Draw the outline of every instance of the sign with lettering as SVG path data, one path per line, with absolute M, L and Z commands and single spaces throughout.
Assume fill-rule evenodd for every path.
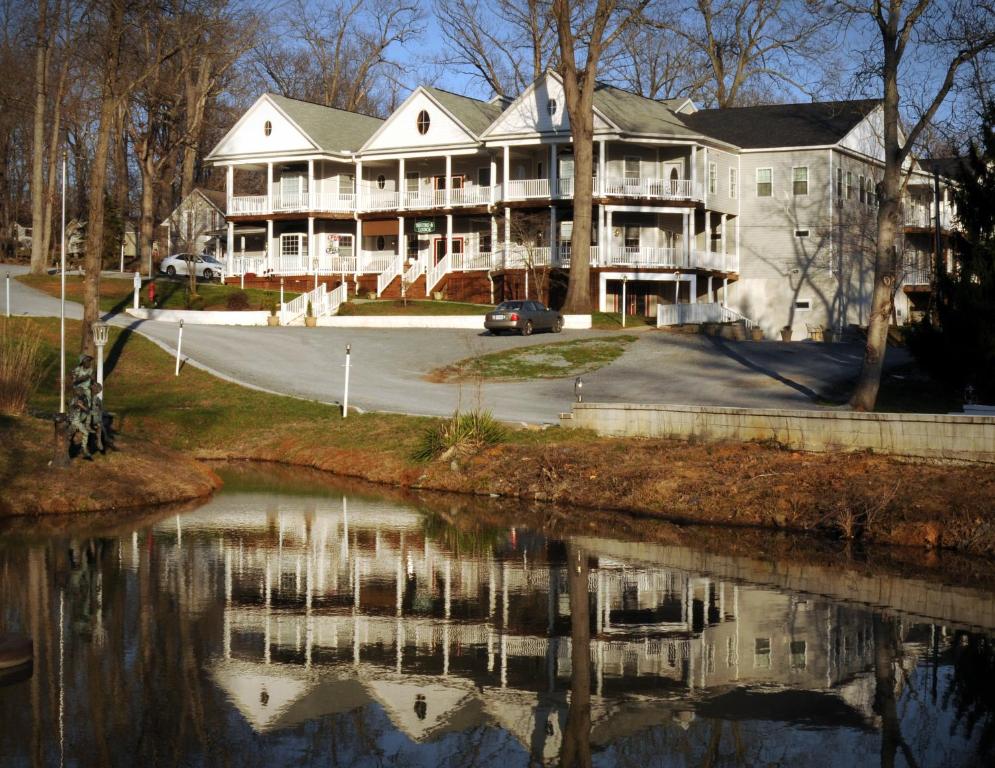
M 435 219 L 428 219 L 426 220 L 416 220 L 414 226 L 414 232 L 421 234 L 430 234 L 435 232 Z

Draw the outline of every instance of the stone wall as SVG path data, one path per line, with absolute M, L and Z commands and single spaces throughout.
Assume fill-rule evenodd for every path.
M 988 463 L 995 463 L 995 416 L 870 413 L 828 410 L 776 410 L 653 404 L 626 404 L 580 403 L 573 406 L 572 416 L 563 420 L 563 426 L 589 429 L 606 436 L 660 437 L 686 439 L 753 441 L 773 440 L 795 450 L 816 451 L 868 451 L 910 457 Z

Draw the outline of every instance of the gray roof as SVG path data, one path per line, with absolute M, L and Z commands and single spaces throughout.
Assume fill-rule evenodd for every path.
M 324 151 L 341 154 L 357 151 L 376 131 L 384 121 L 379 118 L 268 93 L 269 98 L 282 110 Z
M 732 144 L 744 149 L 831 145 L 839 142 L 881 102 L 877 99 L 771 105 L 700 110 L 691 115 L 682 115 L 680 119 L 690 127 L 703 134 Z
M 597 83 L 594 95 L 594 107 L 622 131 L 628 133 L 659 133 L 678 136 L 697 136 L 698 132 L 689 128 L 673 110 L 671 105 L 605 84 Z M 677 107 L 685 101 L 678 100 Z
M 498 103 L 494 103 L 479 100 L 433 87 L 425 87 L 426 91 L 430 94 L 447 110 L 469 130 L 476 136 L 480 136 L 503 111 L 505 107 Z
M 938 171 L 940 176 L 950 180 L 959 181 L 963 174 L 968 171 L 967 159 L 959 157 L 946 157 L 942 158 L 922 158 L 918 159 L 918 164 L 921 169 L 927 173 L 931 173 L 935 167 Z

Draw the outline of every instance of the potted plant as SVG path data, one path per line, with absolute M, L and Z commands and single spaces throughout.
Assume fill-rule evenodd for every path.
M 305 326 L 311 328 L 316 327 L 316 322 L 317 318 L 314 316 L 313 307 L 310 299 L 307 304 L 305 320 Z
M 444 293 L 441 291 L 434 291 L 433 293 L 433 297 L 435 301 L 442 301 L 444 298 Z
M 789 324 L 785 326 L 780 329 L 781 341 L 791 341 L 792 337 L 792 328 Z
M 267 322 L 268 326 L 279 326 L 279 318 L 277 315 L 277 311 L 276 304 L 272 299 L 269 303 L 268 307 L 270 315 L 267 318 Z
M 764 333 L 761 327 L 755 326 L 750 329 L 750 335 L 752 341 L 763 341 L 764 337 Z

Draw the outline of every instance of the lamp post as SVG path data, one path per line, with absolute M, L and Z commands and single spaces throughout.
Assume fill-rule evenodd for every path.
M 318 286 L 318 276 L 319 260 L 316 256 L 313 260 L 314 276 L 314 289 L 317 290 Z
M 109 336 L 109 325 L 101 322 L 94 322 L 91 327 L 94 343 L 97 349 L 97 382 L 103 390 L 103 351 Z
M 582 389 L 583 387 L 583 382 L 581 377 L 576 377 L 574 385 L 575 398 L 578 403 L 583 401 Z
M 344 368 L 345 367 L 343 404 L 342 415 L 343 419 L 347 418 L 348 410 L 349 378 L 350 374 L 351 344 L 346 344 L 346 358 Z
M 60 415 L 65 413 L 66 370 L 65 359 L 65 328 L 66 260 L 66 184 L 67 152 L 64 150 L 62 173 L 62 189 L 61 212 L 62 218 L 60 256 L 60 384 Z

